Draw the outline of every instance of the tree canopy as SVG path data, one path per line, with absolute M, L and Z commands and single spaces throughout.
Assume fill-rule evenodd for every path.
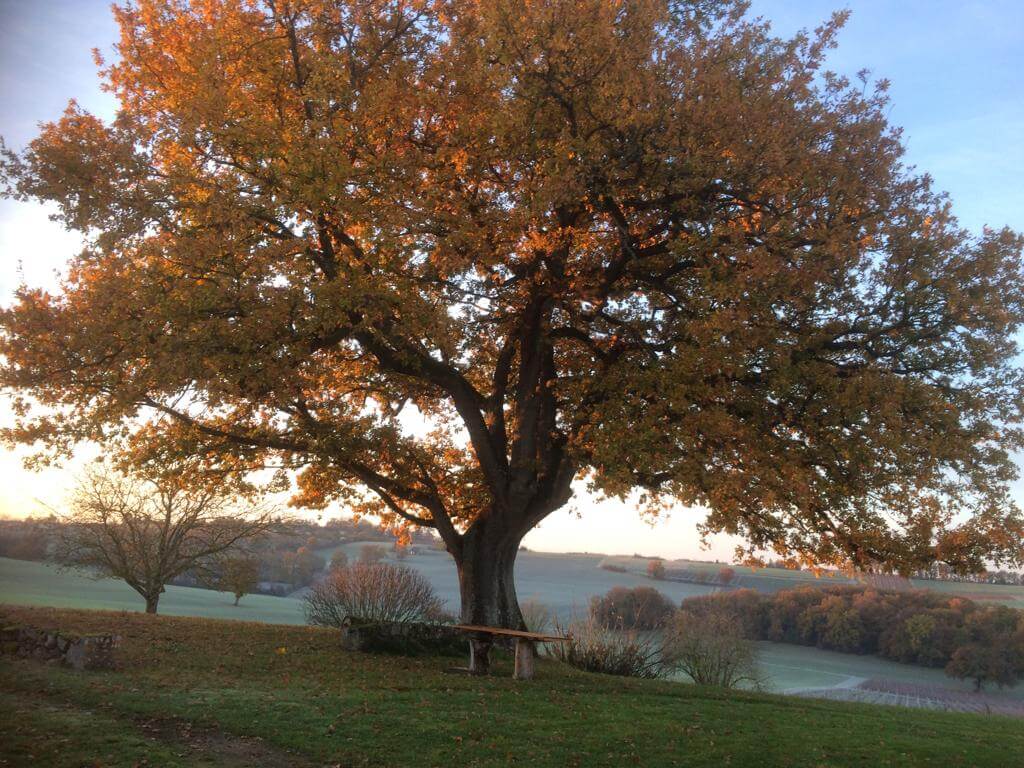
M 740 534 L 753 552 L 770 549 L 812 562 L 916 570 L 937 559 L 970 571 L 991 560 L 1020 564 L 1024 524 L 1007 494 L 1021 440 L 1021 375 L 1015 338 L 1022 314 L 1021 237 L 1007 229 L 964 232 L 929 178 L 904 165 L 899 131 L 887 124 L 886 82 L 851 81 L 822 69 L 844 15 L 788 40 L 778 39 L 737 0 L 492 0 L 265 0 L 142 0 L 115 10 L 122 31 L 116 57 L 102 72 L 121 109 L 109 124 L 72 104 L 21 153 L 5 152 L 2 171 L 11 195 L 56 203 L 59 219 L 88 240 L 55 294 L 25 287 L 2 317 L 3 384 L 19 394 L 14 441 L 41 441 L 59 454 L 81 439 L 125 439 L 137 459 L 195 456 L 237 473 L 272 465 L 299 472 L 295 504 L 318 508 L 336 500 L 394 523 L 435 527 L 460 566 L 464 616 L 480 623 L 521 623 L 510 574 L 521 536 L 571 497 L 574 478 L 614 496 L 641 489 L 651 510 L 668 501 L 708 508 L 704 531 Z

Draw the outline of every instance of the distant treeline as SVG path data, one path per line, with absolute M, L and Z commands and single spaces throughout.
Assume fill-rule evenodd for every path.
M 725 609 L 739 617 L 747 634 L 754 639 L 811 646 L 848 653 L 869 654 L 896 661 L 931 667 L 945 667 L 950 675 L 975 680 L 978 685 L 988 680 L 1010 686 L 1024 675 L 1024 612 L 1002 605 L 983 605 L 969 599 L 925 590 L 890 592 L 855 586 L 800 587 L 767 594 L 748 589 L 684 599 L 682 608 L 694 614 Z
M 58 519 L 54 516 L 42 518 L 10 519 L 0 519 L 0 557 L 22 560 L 37 561 L 46 560 L 52 548 L 52 544 Z
M 981 583 L 1005 585 L 1024 585 L 1024 572 L 1018 572 L 1006 570 L 988 570 L 974 574 L 959 574 L 955 572 L 945 563 L 934 563 L 930 569 L 914 573 L 912 577 L 921 580 L 932 580 L 968 583 Z

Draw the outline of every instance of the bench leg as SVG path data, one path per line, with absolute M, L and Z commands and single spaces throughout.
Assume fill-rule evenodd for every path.
M 489 653 L 492 643 L 491 638 L 472 638 L 470 641 L 470 657 L 469 670 L 471 674 L 480 675 L 485 675 L 489 673 Z
M 515 649 L 515 655 L 514 678 L 524 680 L 532 679 L 534 675 L 534 657 L 535 653 L 533 641 L 520 638 L 516 640 Z

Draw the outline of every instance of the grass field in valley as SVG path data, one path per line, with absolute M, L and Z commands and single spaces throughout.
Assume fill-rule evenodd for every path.
M 810 571 L 802 571 L 777 568 L 756 568 L 748 566 L 729 565 L 735 572 L 734 587 L 747 588 L 769 593 L 800 586 L 823 586 L 849 584 L 858 584 L 855 580 L 835 572 L 829 572 L 818 575 Z M 1004 604 L 1024 610 L 1024 586 L 911 579 L 912 587 L 967 597 L 973 600 Z M 625 556 L 607 556 L 599 562 L 624 568 L 631 574 L 642 576 L 646 571 L 650 558 Z M 666 569 L 679 569 L 715 576 L 725 564 L 685 560 L 664 561 Z
M 1024 721 L 993 716 L 957 715 L 747 693 L 731 693 L 668 682 L 649 682 L 587 674 L 542 659 L 535 681 L 511 681 L 509 659 L 500 656 L 494 676 L 483 679 L 445 673 L 452 659 L 394 657 L 342 652 L 334 632 L 312 628 L 125 613 L 0 607 L 3 621 L 85 632 L 118 632 L 123 636 L 122 668 L 114 672 L 80 672 L 8 656 L 0 657 L 0 721 L 6 724 L 0 747 L 0 766 L 158 766 L 509 766 L 774 766 L 834 768 L 841 766 L 1013 766 L 1024 753 Z
M 961 681 L 948 677 L 941 668 L 930 668 L 896 662 L 869 655 L 848 654 L 797 645 L 767 642 L 758 642 L 758 664 L 765 677 L 768 690 L 779 692 L 810 688 L 824 688 L 842 684 L 850 678 L 870 679 L 875 678 L 948 688 L 966 692 L 974 691 L 971 681 Z M 991 695 L 1024 701 L 1024 687 L 999 690 L 993 688 L 986 692 Z
M 534 599 L 545 604 L 564 621 L 587 612 L 591 597 L 604 594 L 614 586 L 634 587 L 640 585 L 655 586 L 677 604 L 687 597 L 715 592 L 717 588 L 703 585 L 673 582 L 654 583 L 640 572 L 618 573 L 601 569 L 600 565 L 607 557 L 601 554 L 553 553 L 521 551 L 516 560 L 515 573 L 517 590 L 520 601 Z M 442 550 L 419 547 L 401 562 L 425 574 L 450 610 L 458 610 L 459 594 L 456 570 L 451 556 Z M 356 559 L 365 543 L 352 542 L 333 549 L 317 550 L 327 560 L 335 549 L 342 549 L 352 562 Z
M 49 564 L 0 558 L 0 603 L 74 608 L 140 611 L 144 609 L 144 600 L 122 581 L 114 579 L 93 579 L 79 573 L 62 571 Z M 302 600 L 260 595 L 246 595 L 237 607 L 233 605 L 234 597 L 228 593 L 196 588 L 168 586 L 159 603 L 160 614 L 232 619 L 273 623 L 300 624 L 304 622 Z

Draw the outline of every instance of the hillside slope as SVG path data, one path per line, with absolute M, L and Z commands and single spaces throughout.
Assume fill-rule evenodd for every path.
M 0 657 L 0 720 L 9 724 L 0 751 L 4 765 L 103 766 L 159 765 L 366 766 L 709 766 L 1010 766 L 1024 754 L 1024 722 L 997 717 L 944 714 L 743 693 L 736 694 L 671 683 L 654 683 L 585 674 L 547 661 L 540 664 L 537 679 L 526 683 L 510 680 L 508 660 L 501 660 L 493 677 L 482 680 L 444 672 L 454 659 L 391 657 L 342 652 L 334 632 L 309 628 L 137 614 L 2 607 L 2 621 L 91 632 L 114 631 L 124 635 L 122 671 L 84 674 L 31 661 Z
M 125 583 L 117 579 L 93 579 L 75 572 L 61 571 L 51 564 L 0 558 L 0 604 L 49 606 L 53 607 L 137 611 L 144 610 L 144 600 Z M 245 595 L 238 606 L 233 605 L 234 598 L 229 593 L 197 588 L 168 586 L 159 603 L 160 614 L 203 617 L 288 624 L 303 624 L 302 600 L 264 595 Z

